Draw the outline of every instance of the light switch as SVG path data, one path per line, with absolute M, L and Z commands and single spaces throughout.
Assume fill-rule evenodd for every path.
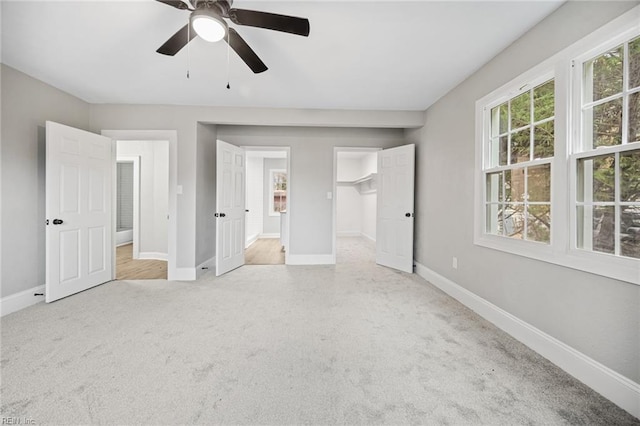
M 329 199 L 329 200 L 333 198 L 333 196 L 332 192 L 327 192 L 327 199 Z
M 176 190 L 176 194 L 181 195 L 183 192 L 183 186 L 181 185 L 177 185 Z

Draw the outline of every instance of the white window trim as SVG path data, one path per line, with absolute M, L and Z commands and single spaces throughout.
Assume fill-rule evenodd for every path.
M 280 216 L 280 212 L 274 211 L 274 207 L 273 200 L 274 196 L 273 177 L 275 173 L 283 173 L 287 174 L 287 169 L 269 169 L 269 198 L 268 202 L 269 206 L 269 211 L 268 216 Z M 287 176 L 287 184 L 288 182 L 288 174 Z M 288 189 L 287 192 L 288 195 Z
M 640 260 L 583 250 L 576 248 L 575 213 L 573 209 L 576 192 L 576 159 L 590 153 L 573 153 L 582 129 L 577 127 L 575 109 L 581 107 L 581 103 L 572 98 L 572 92 L 577 97 L 575 86 L 580 84 L 576 79 L 572 70 L 574 63 L 594 57 L 603 49 L 616 46 L 640 32 L 640 5 L 629 11 L 480 99 L 476 103 L 474 217 L 474 244 L 486 247 L 640 285 Z M 489 134 L 484 114 L 489 114 L 491 107 L 499 105 L 524 89 L 534 87 L 550 78 L 555 78 L 555 145 L 552 163 L 551 202 L 551 228 L 550 244 L 515 239 L 485 233 L 485 200 L 484 163 L 486 139 Z

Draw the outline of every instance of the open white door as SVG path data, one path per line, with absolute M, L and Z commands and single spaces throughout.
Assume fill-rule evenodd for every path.
M 112 160 L 111 139 L 98 135 L 52 122 L 46 122 L 46 294 L 46 303 L 51 302 L 112 280 Z
M 216 276 L 219 276 L 244 264 L 245 222 L 245 178 L 246 170 L 244 149 L 235 146 L 219 140 L 217 141 L 216 202 Z
M 377 221 L 376 263 L 410 273 L 413 272 L 414 185 L 415 145 L 411 144 L 395 148 L 379 151 L 378 156 Z

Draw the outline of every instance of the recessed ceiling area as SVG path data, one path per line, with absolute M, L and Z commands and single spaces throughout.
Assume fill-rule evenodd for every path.
M 2 0 L 2 62 L 27 74 L 91 103 L 188 105 L 242 107 L 383 110 L 424 110 L 562 4 L 561 0 L 539 1 L 234 1 L 233 7 L 309 18 L 311 28 L 309 38 L 230 23 L 270 69 L 255 75 L 224 42 L 208 43 L 197 37 L 175 56 L 160 55 L 155 51 L 189 20 L 189 11 L 182 11 L 153 0 L 127 1 L 21 1 Z

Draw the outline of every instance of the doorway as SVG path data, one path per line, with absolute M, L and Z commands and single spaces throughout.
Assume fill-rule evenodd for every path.
M 285 264 L 287 239 L 286 235 L 288 212 L 288 189 L 289 185 L 288 162 L 288 151 L 282 148 L 246 147 L 246 191 L 245 261 L 245 265 L 272 265 Z
M 335 148 L 335 212 L 336 264 L 345 263 L 375 262 L 376 248 L 377 192 L 377 165 L 379 148 Z
M 116 218 L 116 238 L 115 275 L 117 280 L 138 279 L 167 279 L 169 186 L 169 140 L 117 140 L 116 145 Z

